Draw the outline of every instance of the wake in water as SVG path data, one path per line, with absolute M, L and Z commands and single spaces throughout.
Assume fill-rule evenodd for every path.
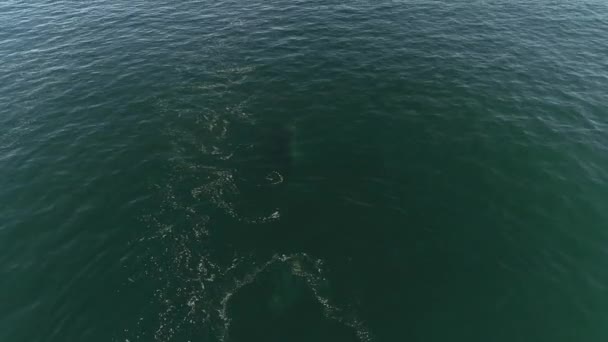
M 303 251 L 281 254 L 281 246 L 261 250 L 255 244 L 242 247 L 240 241 L 267 234 L 271 237 L 274 231 L 268 227 L 284 224 L 287 207 L 282 195 L 288 189 L 290 172 L 294 162 L 294 128 L 276 124 L 265 130 L 259 128 L 255 117 L 247 111 L 247 104 L 251 99 L 240 100 L 231 92 L 234 82 L 231 77 L 241 79 L 255 69 L 251 67 L 224 67 L 218 74 L 218 83 L 204 87 L 203 95 L 228 102 L 214 107 L 192 108 L 191 103 L 205 103 L 201 100 L 193 101 L 191 94 L 181 101 L 159 101 L 159 106 L 174 124 L 165 130 L 173 143 L 170 175 L 166 183 L 153 186 L 162 199 L 160 210 L 142 217 L 152 231 L 139 242 L 146 245 L 149 252 L 144 261 L 146 270 L 136 281 L 157 284 L 154 293 L 158 315 L 154 317 L 142 317 L 128 335 L 131 341 L 153 339 L 162 342 L 189 340 L 244 341 L 250 334 L 262 334 L 265 339 L 295 339 L 275 325 L 278 319 L 288 325 L 300 323 L 301 336 L 316 339 L 324 334 L 343 336 L 345 340 L 371 341 L 370 333 L 359 319 L 354 308 L 344 308 L 334 302 L 330 293 L 331 284 L 326 275 L 323 260 L 309 255 Z M 229 135 L 235 130 L 263 133 L 261 139 L 252 134 L 251 144 L 246 145 L 233 143 Z M 261 317 L 266 324 L 255 326 Z M 305 321 L 314 322 L 307 327 Z M 155 325 L 154 333 L 148 330 Z

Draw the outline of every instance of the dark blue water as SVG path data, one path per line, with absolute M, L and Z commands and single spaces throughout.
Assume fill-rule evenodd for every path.
M 8 1 L 0 3 L 0 340 L 15 342 L 56 341 L 357 341 L 370 342 L 393 341 L 604 341 L 608 340 L 608 5 L 602 1 L 316 1 Z

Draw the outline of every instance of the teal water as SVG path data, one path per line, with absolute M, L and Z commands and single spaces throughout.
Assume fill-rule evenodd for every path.
M 509 341 L 607 341 L 608 331 L 608 5 L 601 0 L 477 1 L 452 0 L 420 1 L 162 1 L 9 1 L 0 4 L 0 342 L 59 341 L 227 341 Z

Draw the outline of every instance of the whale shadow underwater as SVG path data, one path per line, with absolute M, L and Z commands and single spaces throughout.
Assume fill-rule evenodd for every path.
M 238 193 L 236 207 L 238 207 L 238 214 L 244 222 L 259 223 L 261 218 L 278 211 L 278 215 L 284 215 L 286 194 L 285 190 L 289 183 L 294 165 L 294 150 L 295 130 L 292 126 L 275 124 L 270 127 L 251 130 L 242 134 L 250 135 L 248 144 L 240 146 L 231 158 L 230 165 L 236 171 L 234 180 Z
M 228 315 L 231 319 L 227 341 L 233 342 L 258 341 L 276 342 L 283 341 L 306 342 L 312 341 L 353 342 L 359 341 L 356 330 L 337 320 L 328 317 L 322 304 L 311 287 L 303 277 L 294 274 L 287 263 L 276 263 L 256 276 L 255 280 L 239 289 L 228 303 Z

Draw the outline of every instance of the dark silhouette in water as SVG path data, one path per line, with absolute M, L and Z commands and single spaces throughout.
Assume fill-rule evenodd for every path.
M 294 162 L 292 153 L 293 145 L 293 129 L 285 125 L 275 124 L 271 128 L 254 132 L 253 144 L 242 150 L 234 157 L 234 167 L 237 171 L 236 176 L 236 183 L 239 193 L 239 203 L 237 203 L 239 214 L 246 218 L 253 223 L 260 221 L 259 218 L 277 213 L 280 215 L 284 205 L 283 195 L 291 174 Z
M 261 142 L 261 147 L 265 157 L 268 158 L 264 166 L 268 168 L 269 170 L 280 173 L 284 179 L 288 178 L 294 161 L 292 152 L 294 141 L 294 129 L 286 125 L 281 125 L 277 124 L 265 133 Z
M 355 330 L 337 321 L 326 317 L 321 304 L 310 287 L 302 277 L 294 275 L 287 264 L 277 264 L 257 276 L 255 281 L 241 288 L 229 302 L 228 313 L 232 320 L 228 335 L 228 341 L 233 342 L 261 341 L 274 342 L 292 341 L 297 342 L 324 341 L 343 342 L 359 342 Z

